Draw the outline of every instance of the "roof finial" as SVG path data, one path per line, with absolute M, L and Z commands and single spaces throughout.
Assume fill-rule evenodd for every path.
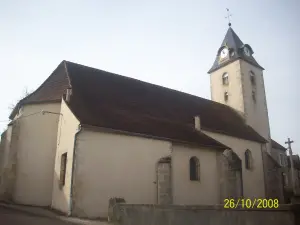
M 228 23 L 229 27 L 231 27 L 231 23 L 230 18 L 232 15 L 231 13 L 230 15 L 230 12 L 228 8 L 226 8 L 227 12 L 227 16 L 226 17 L 224 17 L 228 19 Z

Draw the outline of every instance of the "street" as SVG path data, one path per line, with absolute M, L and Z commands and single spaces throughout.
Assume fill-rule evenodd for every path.
M 64 221 L 57 219 L 38 216 L 33 215 L 16 210 L 12 209 L 8 209 L 0 206 L 0 225 L 78 225 L 85 224 L 87 223 L 76 222 Z M 105 223 L 96 223 L 99 224 L 107 224 Z

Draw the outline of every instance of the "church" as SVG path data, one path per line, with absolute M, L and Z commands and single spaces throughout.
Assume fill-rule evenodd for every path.
M 32 93 L 20 101 L 9 116 L 11 120 L 1 138 L 0 153 L 0 199 L 19 204 L 50 207 L 71 216 L 90 218 L 106 217 L 108 212 L 108 203 L 110 198 L 123 198 L 127 203 L 139 204 L 209 205 L 224 204 L 224 198 L 278 198 L 282 203 L 284 186 L 283 169 L 287 162 L 286 149 L 271 138 L 263 74 L 264 68 L 255 60 L 253 48 L 248 44 L 244 44 L 230 25 L 221 45 L 216 51 L 216 57 L 209 71 L 211 88 L 211 100 L 159 86 L 116 74 L 63 60 L 48 78 Z

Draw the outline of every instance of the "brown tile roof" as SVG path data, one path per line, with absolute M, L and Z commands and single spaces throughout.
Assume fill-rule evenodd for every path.
M 271 141 L 272 148 L 286 151 L 286 148 L 281 145 L 274 140 L 272 138 Z
M 224 146 L 200 132 L 196 132 L 194 128 L 194 116 L 199 115 L 201 119 L 201 127 L 205 130 L 221 133 L 236 137 L 263 143 L 265 140 L 250 127 L 245 124 L 241 116 L 230 107 L 202 98 L 145 82 L 119 75 L 96 69 L 65 61 L 63 61 L 53 73 L 35 93 L 28 97 L 24 103 L 47 100 L 60 100 L 69 85 L 69 80 L 72 87 L 72 96 L 69 105 L 73 112 L 81 123 L 97 127 L 103 127 L 137 133 L 180 140 L 188 142 L 199 143 L 207 145 Z M 66 71 L 62 68 L 65 63 Z

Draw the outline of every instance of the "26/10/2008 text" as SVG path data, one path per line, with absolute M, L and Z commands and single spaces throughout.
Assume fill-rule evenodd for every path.
M 278 199 L 265 199 L 261 198 L 255 199 L 251 199 L 249 198 L 245 199 L 241 198 L 235 199 L 226 198 L 228 199 L 224 199 L 224 208 L 229 209 L 234 209 L 239 207 L 247 209 L 255 209 L 253 208 L 260 209 L 272 209 L 277 208 L 279 207 L 279 203 Z

